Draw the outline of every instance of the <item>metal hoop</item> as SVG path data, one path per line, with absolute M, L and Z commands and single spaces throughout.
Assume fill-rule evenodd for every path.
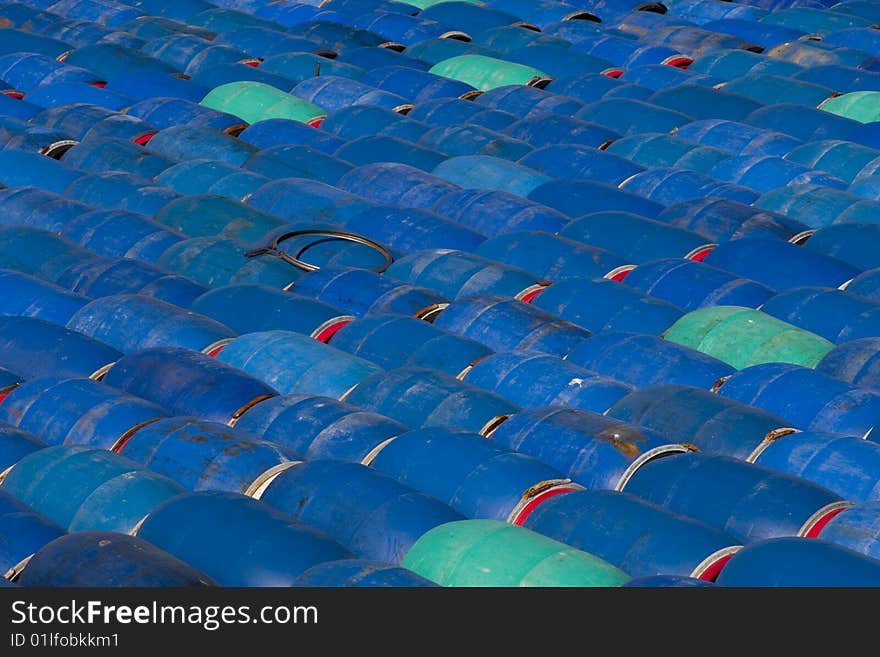
M 360 244 L 371 248 L 383 256 L 385 262 L 380 266 L 371 270 L 380 273 L 384 272 L 394 261 L 392 254 L 382 245 L 366 237 L 353 233 L 342 231 L 310 229 L 287 232 L 279 236 L 268 246 L 249 251 L 245 254 L 248 258 L 263 255 L 273 255 L 298 268 L 308 272 L 318 271 L 320 267 L 303 261 L 299 258 L 305 251 L 313 245 L 309 245 L 301 249 L 295 257 L 279 249 L 280 243 L 290 238 L 305 236 L 318 236 L 329 237 Z

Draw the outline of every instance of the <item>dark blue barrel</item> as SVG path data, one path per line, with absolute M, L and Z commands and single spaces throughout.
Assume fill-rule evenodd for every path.
M 63 63 L 49 56 L 32 53 L 15 53 L 0 57 L 0 77 L 13 88 L 27 92 L 43 83 L 69 81 L 92 83 L 99 81 L 99 75 L 83 68 Z
M 118 453 L 170 478 L 191 490 L 218 490 L 249 494 L 260 489 L 278 472 L 300 460 L 299 456 L 287 448 L 261 440 L 258 435 L 217 423 L 201 421 L 197 418 L 177 417 L 159 420 L 140 429 L 116 446 Z
M 234 426 L 238 428 L 261 436 L 266 440 L 288 448 L 311 459 L 327 459 L 369 464 L 377 450 L 390 439 L 409 430 L 406 426 L 392 419 L 325 397 L 306 395 L 285 395 L 267 400 L 248 410 Z
M 619 79 L 596 73 L 585 73 L 555 80 L 547 86 L 556 94 L 561 94 L 588 104 L 598 101 L 604 98 L 631 98 L 643 100 L 652 94 L 653 90 L 640 85 L 623 82 Z M 638 46 L 639 41 L 632 41 L 631 44 Z M 652 46 L 646 46 L 645 50 L 651 50 Z M 592 43 L 598 45 L 600 41 L 592 41 Z
M 75 180 L 81 178 L 83 174 L 76 170 L 63 164 L 58 160 L 36 153 L 11 149 L 0 150 L 0 166 L 4 171 L 4 181 L 9 186 L 25 186 L 38 184 L 43 188 L 53 192 L 60 193 Z
M 156 153 L 149 153 L 140 146 L 123 139 L 94 137 L 80 143 L 65 152 L 63 160 L 65 164 L 85 172 L 100 173 L 110 170 L 119 170 L 126 171 L 146 179 L 151 179 L 177 162 L 175 160 Z
M 775 296 L 762 307 L 762 311 L 838 343 L 865 337 L 880 337 L 880 305 L 851 292 L 831 288 L 811 287 L 802 287 L 793 289 Z
M 872 247 L 876 238 L 880 233 L 880 224 L 864 222 L 847 222 L 824 227 L 815 232 L 806 243 L 805 248 L 812 252 L 836 258 L 860 270 L 868 270 L 880 267 L 880 258 Z M 862 289 L 854 280 L 857 289 Z M 856 291 L 847 285 L 847 290 Z
M 624 584 L 623 587 L 640 588 L 680 588 L 703 587 L 712 587 L 716 585 L 711 582 L 696 578 L 671 575 L 654 575 L 635 578 Z
M 662 204 L 639 195 L 611 185 L 590 181 L 553 181 L 535 189 L 527 198 L 549 206 L 571 217 L 581 216 L 585 207 L 594 211 L 615 210 L 626 211 L 652 218 L 656 217 L 665 208 Z
M 762 103 L 747 96 L 714 87 L 697 84 L 684 84 L 656 92 L 645 101 L 663 108 L 685 113 L 695 119 L 722 119 L 739 121 L 762 107 Z
M 299 83 L 292 89 L 291 93 L 330 112 L 336 111 L 351 105 L 365 105 L 382 107 L 394 111 L 404 113 L 412 108 L 412 104 L 408 99 L 396 94 L 380 90 L 375 87 L 345 77 L 330 75 L 323 75 L 306 79 Z
M 440 501 L 417 492 L 388 476 L 358 464 L 318 460 L 289 468 L 276 477 L 261 496 L 265 502 L 330 535 L 360 557 L 398 563 L 420 536 L 439 524 L 462 519 L 461 515 Z
M 583 107 L 583 103 L 575 99 L 546 91 L 535 86 L 517 85 L 505 85 L 490 89 L 474 99 L 475 105 L 509 113 L 519 117 L 552 114 L 572 115 Z M 534 51 L 530 46 L 521 54 L 528 54 Z M 554 54 L 559 52 L 559 48 L 552 48 Z M 533 52 L 540 53 L 539 49 Z M 595 59 L 587 57 L 584 59 Z
M 227 422 L 239 416 L 251 406 L 278 393 L 275 390 L 252 376 L 198 352 L 174 347 L 159 347 L 139 351 L 125 356 L 116 363 L 105 378 L 106 384 L 156 403 L 174 414 L 193 415 L 219 422 Z
M 707 454 L 718 454 L 743 459 L 750 457 L 763 443 L 778 434 L 778 429 L 787 428 L 786 421 L 770 413 L 715 394 L 707 390 L 681 385 L 662 385 L 638 390 L 623 398 L 608 411 L 609 416 L 644 426 L 672 440 L 685 440 Z
M 858 504 L 845 509 L 829 521 L 819 535 L 821 539 L 844 547 L 866 555 L 875 559 L 880 559 L 880 502 L 875 501 Z
M 406 140 L 383 135 L 370 135 L 351 140 L 335 151 L 334 156 L 358 166 L 371 163 L 384 162 L 398 162 L 430 172 L 439 164 L 446 159 L 446 155 L 439 150 L 423 147 Z
M 602 413 L 632 390 L 631 386 L 593 372 L 553 356 L 525 353 L 510 352 L 490 355 L 478 361 L 459 377 L 468 383 L 495 392 L 525 408 L 540 406 L 559 405 Z
M 87 379 L 71 379 L 55 376 L 32 379 L 21 385 L 8 395 L 0 408 L 0 419 L 39 436 L 50 445 L 77 444 L 111 449 L 117 442 L 142 426 L 167 415 L 161 408 L 144 400 L 120 392 L 100 383 Z
M 756 53 L 739 49 L 717 50 L 699 58 L 690 65 L 687 69 L 696 72 L 709 74 L 724 80 L 733 80 L 752 73 L 759 74 L 768 74 L 780 77 L 789 76 L 794 76 L 803 69 L 796 64 L 774 59 Z M 748 22 L 748 27 L 755 27 L 754 23 Z
M 428 131 L 420 138 L 419 143 L 443 153 L 448 156 L 473 155 L 489 155 L 515 161 L 532 151 L 533 147 L 524 141 L 512 139 L 499 132 L 475 125 L 445 127 L 441 126 Z
M 197 566 L 225 586 L 291 586 L 301 573 L 317 564 L 352 556 L 348 551 L 327 535 L 296 520 L 291 516 L 244 496 L 219 491 L 178 496 L 167 501 L 150 514 L 138 530 L 138 536 Z
M 715 528 L 675 513 L 627 493 L 603 490 L 589 490 L 557 496 L 535 509 L 524 523 L 525 527 L 600 557 L 636 577 L 664 574 L 693 577 L 708 581 L 714 580 L 732 554 L 736 552 L 736 540 Z
M 880 302 L 880 290 L 877 283 L 880 272 L 880 268 L 874 268 L 866 271 L 854 278 L 845 288 L 845 290 L 876 302 Z
M 626 275 L 625 284 L 653 297 L 667 301 L 686 311 L 712 305 L 734 305 L 756 309 L 776 294 L 773 290 L 759 283 L 694 260 L 669 258 L 643 263 Z
M 84 175 L 71 183 L 64 190 L 64 195 L 100 208 L 125 210 L 150 215 L 156 212 L 165 204 L 180 195 L 168 188 L 144 183 L 139 177 L 119 171 L 110 171 L 105 173 Z
M 362 382 L 345 398 L 348 403 L 389 417 L 413 428 L 428 427 L 439 427 L 486 433 L 512 413 L 518 410 L 517 406 L 496 394 L 461 381 L 449 375 L 435 370 L 413 367 L 404 367 L 373 375 Z
M 357 559 L 341 559 L 317 565 L 305 571 L 293 582 L 292 587 L 393 587 L 397 588 L 432 587 L 437 585 L 407 569 L 382 562 Z
M 137 295 L 114 295 L 100 298 L 90 302 L 74 314 L 67 323 L 68 327 L 85 335 L 101 340 L 125 353 L 151 347 L 170 346 L 209 351 L 217 343 L 235 337 L 236 333 L 228 327 L 214 320 L 152 297 Z
M 356 316 L 368 314 L 396 313 L 419 316 L 448 302 L 446 298 L 432 290 L 402 283 L 368 270 L 328 266 L 308 274 L 297 280 L 292 289 L 295 293 L 336 306 Z
M 858 122 L 851 119 L 829 113 L 822 110 L 809 108 L 795 103 L 778 103 L 766 106 L 751 113 L 743 122 L 756 127 L 780 132 L 800 140 L 839 139 L 848 139 L 858 127 Z
M 326 132 L 343 140 L 355 139 L 359 137 L 382 134 L 416 142 L 432 128 L 428 124 L 413 120 L 407 116 L 379 107 L 355 105 L 338 110 L 330 114 L 321 125 L 321 132 Z
M 720 242 L 747 237 L 768 237 L 799 243 L 813 232 L 810 227 L 796 219 L 728 199 L 709 197 L 689 200 L 669 206 L 656 219 L 678 227 L 696 232 L 715 242 Z
M 373 202 L 359 196 L 347 193 L 318 181 L 301 178 L 286 178 L 268 182 L 257 189 L 247 200 L 247 204 L 279 218 L 294 222 L 300 222 L 310 220 L 336 222 L 344 221 L 373 206 Z
M 607 277 L 611 278 L 631 265 L 625 258 L 602 248 L 596 247 L 541 231 L 526 231 L 520 230 L 503 234 L 483 242 L 477 250 L 478 255 L 519 267 L 546 281 L 556 281 L 567 278 L 584 277 L 594 278 Z
M 875 441 L 818 432 L 798 432 L 785 435 L 768 442 L 758 454 L 753 462 L 768 468 L 812 481 L 836 493 L 845 499 L 857 502 L 880 499 L 880 478 L 877 474 L 880 463 L 880 445 Z
M 42 108 L 34 104 L 13 97 L 0 92 L 0 107 L 4 116 L 14 117 L 24 121 L 32 117 L 42 110 Z
M 544 231 L 550 233 L 556 233 L 568 223 L 568 217 L 558 211 L 546 206 L 506 192 L 495 190 L 479 190 L 465 189 L 444 194 L 433 206 L 432 210 L 469 227 L 489 237 L 516 230 Z
M 617 185 L 632 176 L 643 171 L 643 167 L 623 157 L 591 147 L 572 144 L 556 144 L 539 148 L 519 159 L 517 163 L 531 168 L 547 176 L 562 179 L 587 179 Z M 521 195 L 527 194 L 530 188 Z
M 198 102 L 208 93 L 210 89 L 190 80 L 186 80 L 176 76 L 150 71 L 135 71 L 122 77 L 115 78 L 107 87 L 112 91 L 126 96 L 134 101 L 138 101 L 158 96 L 169 97 L 175 97 L 191 101 Z
M 31 378 L 45 375 L 99 377 L 108 366 L 116 361 L 123 355 L 112 347 L 102 342 L 58 325 L 40 319 L 7 316 L 0 319 L 0 367 L 7 368 Z
M 705 174 L 684 169 L 666 168 L 657 168 L 638 174 L 627 180 L 621 185 L 621 189 L 635 193 L 653 201 L 667 205 L 689 200 L 711 196 L 727 198 L 745 203 L 751 203 L 760 195 L 752 189 L 731 183 L 721 181 Z
M 756 201 L 755 206 L 788 215 L 816 229 L 845 221 L 871 221 L 877 210 L 878 204 L 849 192 L 822 186 L 806 184 L 777 189 L 766 193 Z
M 82 214 L 67 222 L 61 232 L 67 238 L 103 256 L 130 258 L 154 263 L 162 253 L 173 245 L 183 240 L 184 236 L 143 215 L 122 210 L 96 210 Z
M 72 315 L 89 302 L 89 298 L 82 295 L 71 293 L 61 287 L 28 275 L 11 270 L 0 270 L 0 314 L 6 315 L 38 318 L 57 324 L 65 325 Z
M 576 113 L 575 117 L 600 124 L 621 134 L 660 133 L 667 133 L 695 119 L 686 114 L 644 101 L 628 98 L 605 98 L 582 108 Z
M 690 348 L 667 341 L 655 336 L 638 333 L 604 331 L 582 343 L 569 354 L 567 361 L 640 388 L 666 383 L 693 386 L 710 390 L 722 377 L 730 375 L 735 371 L 731 366 L 713 357 Z
M 687 102 L 692 99 L 672 94 L 668 97 L 658 96 L 658 101 L 653 100 L 654 96 L 664 91 L 673 91 L 682 86 L 697 86 L 714 87 L 721 82 L 718 78 L 665 64 L 650 62 L 642 65 L 627 67 L 625 80 L 647 90 L 648 94 L 635 96 L 640 100 L 660 106 L 665 106 L 669 109 L 680 109 L 684 113 L 704 116 L 707 112 L 706 108 L 701 106 L 702 94 L 695 94 L 692 103 Z M 738 113 L 737 101 L 722 97 L 722 103 L 717 113 L 725 115 L 729 113 L 734 115 Z
M 749 543 L 763 539 L 784 536 L 801 536 L 814 537 L 828 515 L 849 504 L 832 492 L 806 480 L 774 472 L 760 466 L 727 457 L 691 453 L 654 460 L 642 467 L 630 479 L 624 490 L 672 511 L 695 519 L 726 532 L 736 540 Z
M 189 160 L 197 158 L 209 157 L 239 167 L 260 149 L 213 128 L 183 125 L 165 128 L 150 139 L 147 148 L 150 152 L 157 153 L 176 160 Z
M 678 128 L 675 133 L 678 138 L 725 150 L 732 154 L 763 154 L 783 156 L 801 144 L 802 140 L 775 130 L 728 120 L 708 119 L 689 123 Z
M 140 522 L 162 503 L 171 498 L 187 491 L 181 486 L 166 476 L 147 470 L 136 470 L 116 476 L 100 485 L 80 504 L 69 525 L 69 531 L 111 531 L 133 534 Z
M 50 192 L 34 187 L 19 188 L 9 187 L 0 191 L 0 198 L 9 213 L 4 216 L 4 224 L 12 226 L 16 225 L 29 226 L 55 232 L 60 231 L 67 221 L 90 209 L 87 205 L 75 201 L 71 201 Z
M 30 52 L 42 54 L 53 57 L 57 57 L 70 50 L 70 44 L 22 30 L 7 28 L 4 32 L 3 46 L 0 50 L 0 54 L 5 54 L 21 52 Z
M 489 437 L 505 447 L 534 457 L 555 468 L 579 484 L 591 489 L 621 490 L 629 479 L 645 464 L 656 458 L 687 451 L 688 447 L 668 441 L 654 432 L 602 415 L 583 410 L 551 406 L 526 410 L 516 414 L 501 424 Z
M 474 87 L 466 83 L 454 80 L 406 66 L 388 66 L 369 69 L 365 75 L 359 79 L 363 83 L 411 100 L 416 103 L 433 98 L 452 97 L 461 97 L 474 92 Z
M 822 540 L 805 540 L 801 538 L 778 538 L 750 545 L 736 554 L 725 567 L 717 581 L 720 586 L 743 587 L 872 587 L 880 586 L 880 561 L 866 557 L 859 553 Z
M 626 137 L 613 141 L 606 150 L 617 155 L 628 158 L 645 167 L 673 167 L 689 169 L 704 173 L 708 172 L 715 164 L 731 156 L 726 151 L 709 146 L 703 146 L 668 135 L 656 134 L 644 134 Z
M 541 289 L 531 300 L 532 304 L 595 333 L 608 330 L 621 331 L 631 331 L 659 336 L 684 314 L 681 309 L 669 303 L 648 296 L 618 282 L 603 278 L 568 278 Z
M 22 587 L 203 587 L 216 585 L 214 581 L 197 569 L 140 538 L 114 532 L 87 531 L 73 533 L 54 540 L 38 551 L 28 563 L 18 580 Z
M 576 490 L 561 473 L 531 457 L 514 452 L 494 444 L 478 434 L 438 429 L 424 429 L 403 434 L 384 446 L 371 464 L 373 468 L 420 492 L 438 499 L 468 518 L 500 520 L 520 524 L 531 511 L 553 496 Z
M 352 169 L 352 165 L 336 157 L 329 155 L 309 146 L 293 145 L 279 145 L 259 151 L 250 157 L 242 167 L 248 170 L 271 178 L 298 177 L 313 179 L 331 185 L 336 185 L 344 175 Z
M 382 203 L 392 203 L 405 207 L 427 208 L 432 206 L 445 194 L 460 188 L 438 177 L 407 165 L 396 163 L 378 163 L 359 166 L 341 178 L 337 186 L 346 191 Z
M 240 133 L 239 138 L 261 149 L 286 144 L 297 144 L 306 145 L 326 153 L 333 153 L 344 141 L 321 130 L 316 130 L 312 127 L 295 120 L 276 118 L 274 119 L 265 119 L 253 124 Z M 322 126 L 326 124 L 326 119 Z
M 698 257 L 713 247 L 702 235 L 658 221 L 627 212 L 613 211 L 589 213 L 571 222 L 560 231 L 561 236 L 616 253 L 633 263 L 639 264 L 653 259 L 667 257 Z
M 595 123 L 556 114 L 540 114 L 536 116 L 523 118 L 508 126 L 502 132 L 514 139 L 524 141 L 537 149 L 546 145 L 561 144 L 580 144 L 585 146 L 598 148 L 603 145 L 620 137 L 620 133 Z
M 155 182 L 183 194 L 197 194 L 210 193 L 228 197 L 235 200 L 240 200 L 252 194 L 259 188 L 271 180 L 265 176 L 247 171 L 243 171 L 236 167 L 214 160 L 197 158 L 197 159 L 185 161 L 171 167 L 156 177 Z
M 783 363 L 768 363 L 742 369 L 733 375 L 718 389 L 721 395 L 774 413 L 794 426 L 815 431 L 831 432 L 849 436 L 864 438 L 871 434 L 880 416 L 880 394 L 845 383 L 812 369 Z
M 12 495 L 0 489 L 0 535 L 3 539 L 0 543 L 0 568 L 3 572 L 3 577 L 19 575 L 22 563 L 46 544 L 64 534 L 64 530 L 48 518 L 39 514 Z
M 0 266 L 35 276 L 48 281 L 60 283 L 60 278 L 65 270 L 75 265 L 97 260 L 95 254 L 72 242 L 47 231 L 28 227 L 0 227 Z
M 369 376 L 382 371 L 377 365 L 315 340 L 308 336 L 290 331 L 275 330 L 247 334 L 232 340 L 217 353 L 217 360 L 244 371 L 264 381 L 284 394 L 292 392 L 327 396 L 339 399 Z
M 0 476 L 27 455 L 46 447 L 46 443 L 32 434 L 5 422 L 0 422 Z M 0 404 L 4 400 L 0 399 Z
M 412 316 L 384 313 L 364 317 L 346 325 L 332 339 L 332 346 L 388 369 L 404 366 L 414 366 L 434 369 L 456 377 L 473 362 L 492 353 L 490 349 L 481 343 L 444 330 Z
M 706 263 L 782 291 L 802 286 L 819 286 L 838 287 L 854 278 L 860 271 L 840 260 L 802 249 L 794 244 L 763 238 L 746 238 L 720 244 L 705 257 Z
M 195 299 L 190 306 L 191 310 L 223 323 L 239 333 L 246 333 L 277 329 L 293 331 L 304 334 L 324 342 L 328 341 L 338 330 L 354 319 L 353 315 L 347 315 L 341 310 L 329 304 L 300 295 L 263 285 L 249 284 L 235 284 L 211 290 Z
M 435 325 L 477 341 L 496 351 L 525 350 L 539 351 L 563 357 L 591 335 L 589 331 L 537 307 L 514 299 L 497 296 L 484 295 L 463 298 L 449 305 L 435 321 Z
M 851 184 L 865 167 L 870 167 L 870 163 L 880 156 L 880 151 L 855 143 L 836 140 L 819 141 L 809 142 L 795 149 L 786 155 L 786 159 L 812 168 L 827 172 L 842 179 Z
M 708 174 L 718 179 L 744 186 L 762 193 L 792 184 L 812 184 L 839 189 L 843 189 L 848 185 L 845 181 L 823 172 L 814 170 L 779 157 L 768 155 L 741 155 L 730 157 L 714 166 Z
M 177 98 L 159 97 L 141 101 L 128 108 L 126 114 L 140 118 L 161 129 L 183 124 L 210 127 L 232 134 L 237 134 L 248 126 L 240 118 L 233 115 L 206 107 L 184 99 Z
M 359 80 L 363 78 L 365 71 L 358 66 L 339 61 L 309 52 L 282 52 L 266 58 L 260 65 L 261 69 L 283 76 L 293 82 L 297 83 L 314 76 L 316 72 L 323 75 L 330 75 Z
M 3 489 L 62 527 L 68 526 L 80 504 L 101 484 L 119 475 L 138 470 L 139 466 L 135 462 L 106 450 L 90 447 L 64 445 L 48 447 L 26 456 L 9 471 L 3 481 Z
M 502 131 L 519 119 L 516 115 L 501 110 L 487 109 L 475 103 L 456 98 L 449 99 L 435 99 L 420 104 L 407 115 L 409 118 L 435 126 L 456 126 L 466 124 L 478 125 L 493 130 Z

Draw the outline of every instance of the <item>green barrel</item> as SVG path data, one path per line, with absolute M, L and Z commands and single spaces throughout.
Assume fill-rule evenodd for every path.
M 770 362 L 790 363 L 812 368 L 834 347 L 833 343 L 815 334 L 756 310 L 737 306 L 713 306 L 699 309 L 685 315 L 669 328 L 663 336 L 666 340 L 695 349 L 725 362 L 738 369 Z
M 510 85 L 529 85 L 534 86 L 544 84 L 553 79 L 549 75 L 533 67 L 481 55 L 470 54 L 452 57 L 439 62 L 429 69 L 431 73 L 467 83 L 479 90 L 486 91 L 499 87 Z
M 522 527 L 492 520 L 465 520 L 442 524 L 424 534 L 408 552 L 402 562 L 403 566 L 443 586 L 458 587 L 500 587 L 523 586 L 546 587 L 606 587 L 619 586 L 627 582 L 630 577 L 604 560 Z
M 880 121 L 880 91 L 856 91 L 828 99 L 818 107 L 827 112 L 865 123 Z
M 268 119 L 289 119 L 317 126 L 327 114 L 325 110 L 304 100 L 266 84 L 252 81 L 238 81 L 221 85 L 210 91 L 201 101 L 200 105 L 236 116 L 251 124 Z

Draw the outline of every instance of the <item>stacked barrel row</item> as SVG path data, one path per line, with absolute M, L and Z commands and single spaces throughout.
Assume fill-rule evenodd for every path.
M 493 586 L 845 585 L 876 585 L 880 577 L 880 448 L 875 441 L 880 404 L 876 230 L 880 161 L 877 13 L 869 4 L 678 2 L 392 2 L 333 0 L 321 4 L 237 2 L 121 2 L 0 3 L 0 184 L 0 458 L 0 535 L 11 537 L 0 570 L 20 585 Z

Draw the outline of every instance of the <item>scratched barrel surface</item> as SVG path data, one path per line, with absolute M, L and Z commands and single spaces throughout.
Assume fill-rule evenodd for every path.
M 877 559 L 880 555 L 880 504 L 876 502 L 866 502 L 845 508 L 828 522 L 819 534 L 819 538 L 836 544 Z
M 292 585 L 298 587 L 408 587 L 435 587 L 434 583 L 405 568 L 381 562 L 359 559 L 341 559 L 315 565 L 303 572 Z
M 45 442 L 31 434 L 10 424 L 0 421 L 0 478 L 10 468 L 26 456 L 47 446 Z
M 65 533 L 63 528 L 45 516 L 40 514 L 6 491 L 0 489 L 0 535 L 3 539 L 0 543 L 0 579 L 14 577 L 20 572 L 23 562 L 43 546 Z
M 840 343 L 861 338 L 880 336 L 880 325 L 878 321 L 880 305 L 851 292 L 848 285 L 846 291 L 831 288 L 809 287 L 797 288 L 777 295 L 767 301 L 762 307 L 762 311 L 822 336 L 835 343 Z

